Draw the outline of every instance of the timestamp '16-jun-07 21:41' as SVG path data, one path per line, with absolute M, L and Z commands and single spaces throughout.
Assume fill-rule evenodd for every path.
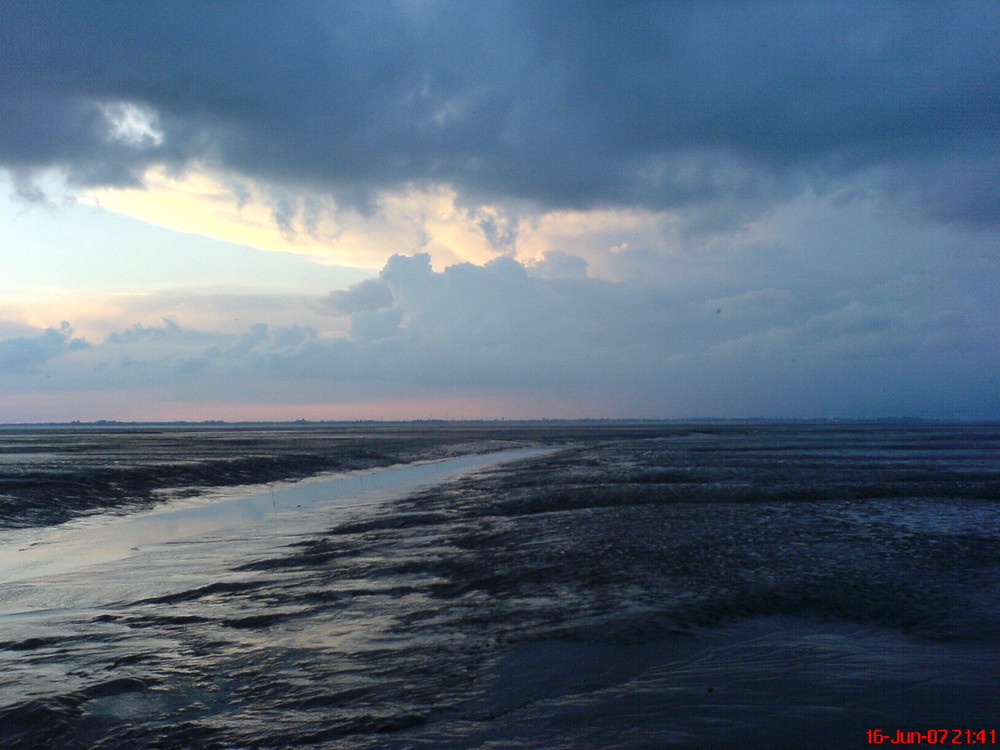
M 977 745 L 995 745 L 997 741 L 997 730 L 947 729 L 929 729 L 923 732 L 897 730 L 890 732 L 875 729 L 866 731 L 868 744 L 898 744 Z

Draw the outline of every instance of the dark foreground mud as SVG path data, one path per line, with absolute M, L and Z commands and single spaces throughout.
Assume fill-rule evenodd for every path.
M 276 516 L 244 539 L 213 537 L 164 546 L 102 568 L 7 588 L 0 655 L 0 738 L 7 747 L 111 748 L 164 747 L 478 748 L 867 748 L 866 731 L 996 728 L 996 678 L 1000 671 L 1000 433 L 995 425 L 703 425 L 568 430 L 537 441 L 561 444 L 557 450 L 421 489 L 391 502 L 337 510 L 288 532 Z M 506 433 L 479 436 L 503 442 L 516 440 Z

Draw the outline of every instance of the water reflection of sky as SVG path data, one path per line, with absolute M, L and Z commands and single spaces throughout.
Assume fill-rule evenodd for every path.
M 40 463 L 59 459 L 65 457 L 53 452 L 0 452 L 0 464 L 27 464 Z
M 313 532 L 328 521 L 324 514 L 336 508 L 383 502 L 387 498 L 424 484 L 442 481 L 457 474 L 476 470 L 495 462 L 536 454 L 539 450 L 523 449 L 449 459 L 311 479 L 294 483 L 262 485 L 181 500 L 144 513 L 124 517 L 109 515 L 95 516 L 55 528 L 0 531 L 0 582 L 22 581 L 77 571 L 94 565 L 132 557 L 150 545 L 161 545 L 210 534 L 229 538 L 244 549 L 292 534 Z

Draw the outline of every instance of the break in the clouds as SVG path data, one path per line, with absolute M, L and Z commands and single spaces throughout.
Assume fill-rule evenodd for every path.
M 935 220 L 994 227 L 1000 215 L 1000 156 L 996 147 L 1000 93 L 1000 16 L 993 2 L 926 3 L 812 2 L 461 3 L 404 0 L 361 4 L 324 2 L 4 3 L 0 27 L 3 74 L 1 163 L 22 175 L 22 188 L 30 198 L 32 170 L 57 167 L 79 186 L 139 186 L 154 165 L 176 172 L 205 165 L 279 186 L 305 187 L 365 208 L 383 192 L 415 185 L 449 185 L 466 205 L 523 200 L 540 209 L 702 207 L 732 220 L 760 213 L 772 202 L 805 191 L 873 191 L 887 200 L 916 205 Z M 272 201 L 275 218 L 287 226 L 304 205 L 276 191 Z

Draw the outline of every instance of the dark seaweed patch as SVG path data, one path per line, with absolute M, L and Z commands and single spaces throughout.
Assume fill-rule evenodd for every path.
M 227 627 L 237 629 L 244 629 L 265 628 L 283 622 L 289 615 L 281 614 L 272 614 L 268 615 L 254 615 L 237 618 L 222 619 L 221 624 Z
M 172 594 L 140 600 L 137 604 L 174 604 L 202 599 L 220 594 L 248 591 L 261 587 L 265 583 L 254 581 L 240 581 L 238 582 L 217 582 L 200 587 Z
M 0 642 L 0 650 L 15 651 L 28 651 L 48 646 L 62 644 L 68 640 L 63 637 L 51 637 L 43 638 L 33 637 L 18 641 L 6 641 Z

